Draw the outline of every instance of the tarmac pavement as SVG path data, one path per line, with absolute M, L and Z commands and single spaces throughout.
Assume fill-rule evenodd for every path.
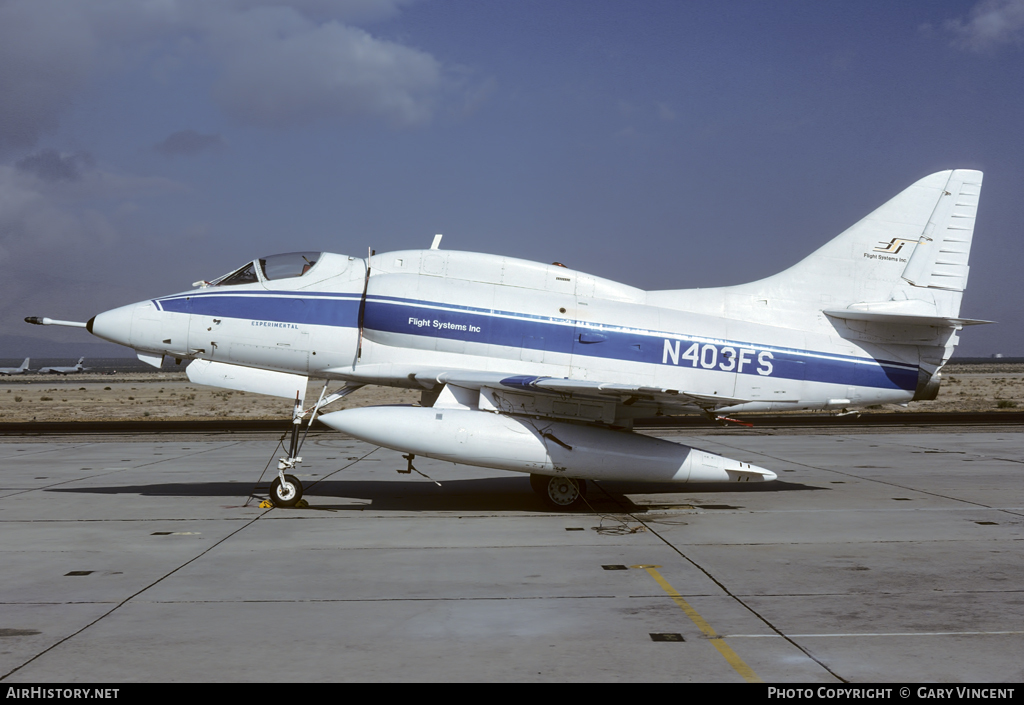
M 274 454 L 277 437 L 266 434 L 182 434 L 2 439 L 0 452 L 0 679 L 6 683 L 213 682 L 744 682 L 1020 682 L 1024 677 L 1024 432 L 1009 428 L 890 433 L 768 430 L 700 435 L 658 430 L 658 434 L 777 471 L 774 483 L 696 486 L 590 483 L 587 512 L 552 513 L 531 490 L 526 476 L 417 458 L 416 467 L 431 478 L 396 473 L 407 465 L 399 454 L 335 434 L 311 435 L 299 473 L 310 507 L 303 509 L 260 509 L 247 495 Z

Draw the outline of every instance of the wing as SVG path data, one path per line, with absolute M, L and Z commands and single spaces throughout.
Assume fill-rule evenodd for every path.
M 700 394 L 680 390 L 592 380 L 579 380 L 464 370 L 425 370 L 412 375 L 425 389 L 445 385 L 438 400 L 439 405 L 475 406 L 498 412 L 533 414 L 563 418 L 580 418 L 600 420 L 610 423 L 616 419 L 688 413 L 711 413 L 716 410 L 741 404 L 750 400 L 722 396 Z M 465 392 L 478 393 L 477 401 Z

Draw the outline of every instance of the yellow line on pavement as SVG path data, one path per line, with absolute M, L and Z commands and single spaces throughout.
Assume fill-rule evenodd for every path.
M 656 569 L 661 566 L 651 565 L 636 565 L 631 567 L 646 570 L 703 633 L 726 660 L 747 682 L 759 683 L 763 682 L 754 672 L 726 643 L 723 638 L 718 635 L 711 626 L 660 574 Z

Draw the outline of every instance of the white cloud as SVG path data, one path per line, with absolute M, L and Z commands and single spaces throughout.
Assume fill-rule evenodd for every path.
M 426 51 L 377 37 L 357 25 L 393 17 L 415 0 L 89 0 L 5 0 L 0 7 L 0 150 L 31 147 L 55 126 L 79 95 L 101 74 L 135 69 L 143 56 L 156 72 L 166 76 L 177 67 L 198 66 L 206 70 L 215 101 L 228 113 L 243 123 L 275 127 L 291 127 L 322 121 L 378 120 L 398 128 L 430 121 L 441 102 L 450 98 L 457 104 L 473 89 Z
M 277 9 L 246 12 L 212 28 L 210 37 L 222 71 L 213 92 L 224 111 L 243 122 L 270 127 L 283 127 L 319 121 L 345 122 L 361 118 L 379 119 L 398 127 L 426 122 L 434 113 L 435 103 L 444 86 L 443 66 L 428 53 L 374 37 L 362 29 L 335 22 L 316 24 L 292 12 Z
M 0 165 L 0 261 L 40 252 L 50 248 L 69 249 L 105 247 L 133 235 L 127 224 L 136 209 L 132 199 L 183 190 L 182 186 L 168 179 L 121 174 L 79 163 L 73 178 L 55 177 L 52 172 L 29 168 Z
M 325 20 L 335 20 L 356 24 L 387 19 L 398 15 L 403 7 L 413 5 L 419 0 L 237 0 L 228 0 L 227 4 L 231 9 L 244 10 L 258 8 L 289 7 L 312 19 Z
M 1009 44 L 1024 45 L 1024 0 L 983 0 L 970 11 L 967 22 L 960 19 L 950 20 L 945 23 L 945 28 L 956 35 L 955 43 L 961 47 L 976 51 L 987 51 Z

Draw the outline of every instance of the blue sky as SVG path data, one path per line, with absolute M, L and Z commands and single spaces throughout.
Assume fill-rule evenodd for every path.
M 941 168 L 976 168 L 986 172 L 962 315 L 1000 321 L 963 332 L 959 355 L 1024 355 L 1019 279 L 1024 211 L 1024 0 L 945 2 L 670 2 L 431 0 L 0 0 L 0 266 L 4 279 L 0 316 L 6 333 L 73 341 L 79 332 L 31 328 L 20 321 L 26 314 L 83 320 L 110 307 L 187 288 L 193 280 L 215 277 L 254 257 L 283 251 L 320 249 L 351 254 L 428 246 L 435 232 L 445 233 L 444 247 L 551 261 L 648 289 L 731 285 L 773 274 L 800 259 L 916 180 Z

